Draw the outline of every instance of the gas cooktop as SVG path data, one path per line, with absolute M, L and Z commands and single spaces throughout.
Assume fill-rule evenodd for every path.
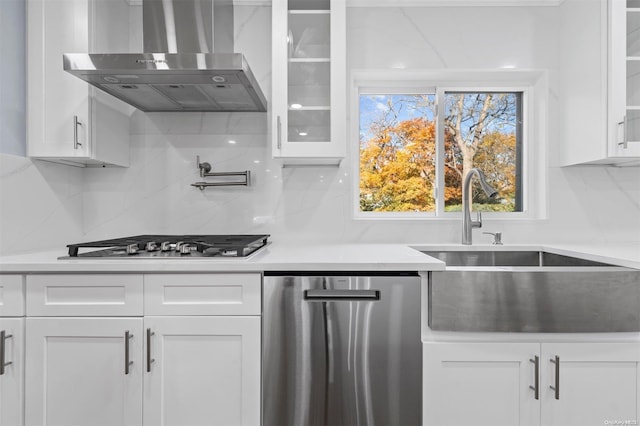
M 181 259 L 215 257 L 245 257 L 267 245 L 269 235 L 141 235 L 128 237 L 67 245 L 70 255 L 59 259 L 88 258 L 117 258 L 138 259 L 161 258 Z M 79 254 L 80 249 L 92 249 L 98 249 Z

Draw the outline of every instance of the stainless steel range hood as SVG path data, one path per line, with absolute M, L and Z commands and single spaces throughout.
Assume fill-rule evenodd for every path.
M 240 111 L 266 112 L 266 100 L 244 56 L 233 49 L 233 0 L 143 0 L 143 27 L 144 51 L 154 53 L 124 54 L 63 54 L 64 70 L 143 111 L 217 111 L 221 112 Z

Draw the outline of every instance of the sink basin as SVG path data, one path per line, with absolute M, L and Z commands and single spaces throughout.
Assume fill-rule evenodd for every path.
M 542 251 L 501 251 L 423 251 L 423 253 L 443 261 L 449 266 L 534 266 L 612 266 L 603 263 L 595 262 L 578 258 L 560 255 Z
M 428 294 L 429 298 L 428 315 L 429 327 L 434 330 L 444 331 L 495 332 L 563 332 L 567 333 L 584 332 L 640 332 L 640 270 L 636 270 L 542 251 L 512 251 L 501 250 L 470 251 L 443 250 L 421 252 L 446 262 L 445 271 L 434 271 L 429 274 Z

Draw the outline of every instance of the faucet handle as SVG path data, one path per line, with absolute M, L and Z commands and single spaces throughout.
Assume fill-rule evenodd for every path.
M 494 236 L 494 242 L 491 244 L 496 245 L 503 245 L 502 241 L 501 240 L 502 233 L 500 232 L 493 233 L 489 232 L 483 232 L 483 234 L 488 234 Z

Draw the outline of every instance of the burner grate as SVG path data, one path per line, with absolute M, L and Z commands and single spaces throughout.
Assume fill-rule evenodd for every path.
M 198 253 L 212 252 L 216 251 L 230 257 L 244 257 L 265 246 L 270 235 L 139 235 L 135 236 L 66 245 L 68 246 L 69 257 L 111 257 L 112 250 L 103 250 L 82 254 L 78 253 L 81 248 L 122 249 L 135 244 L 140 250 L 144 250 L 148 242 L 153 242 L 159 244 L 166 242 L 173 244 L 182 243 L 192 245 Z

